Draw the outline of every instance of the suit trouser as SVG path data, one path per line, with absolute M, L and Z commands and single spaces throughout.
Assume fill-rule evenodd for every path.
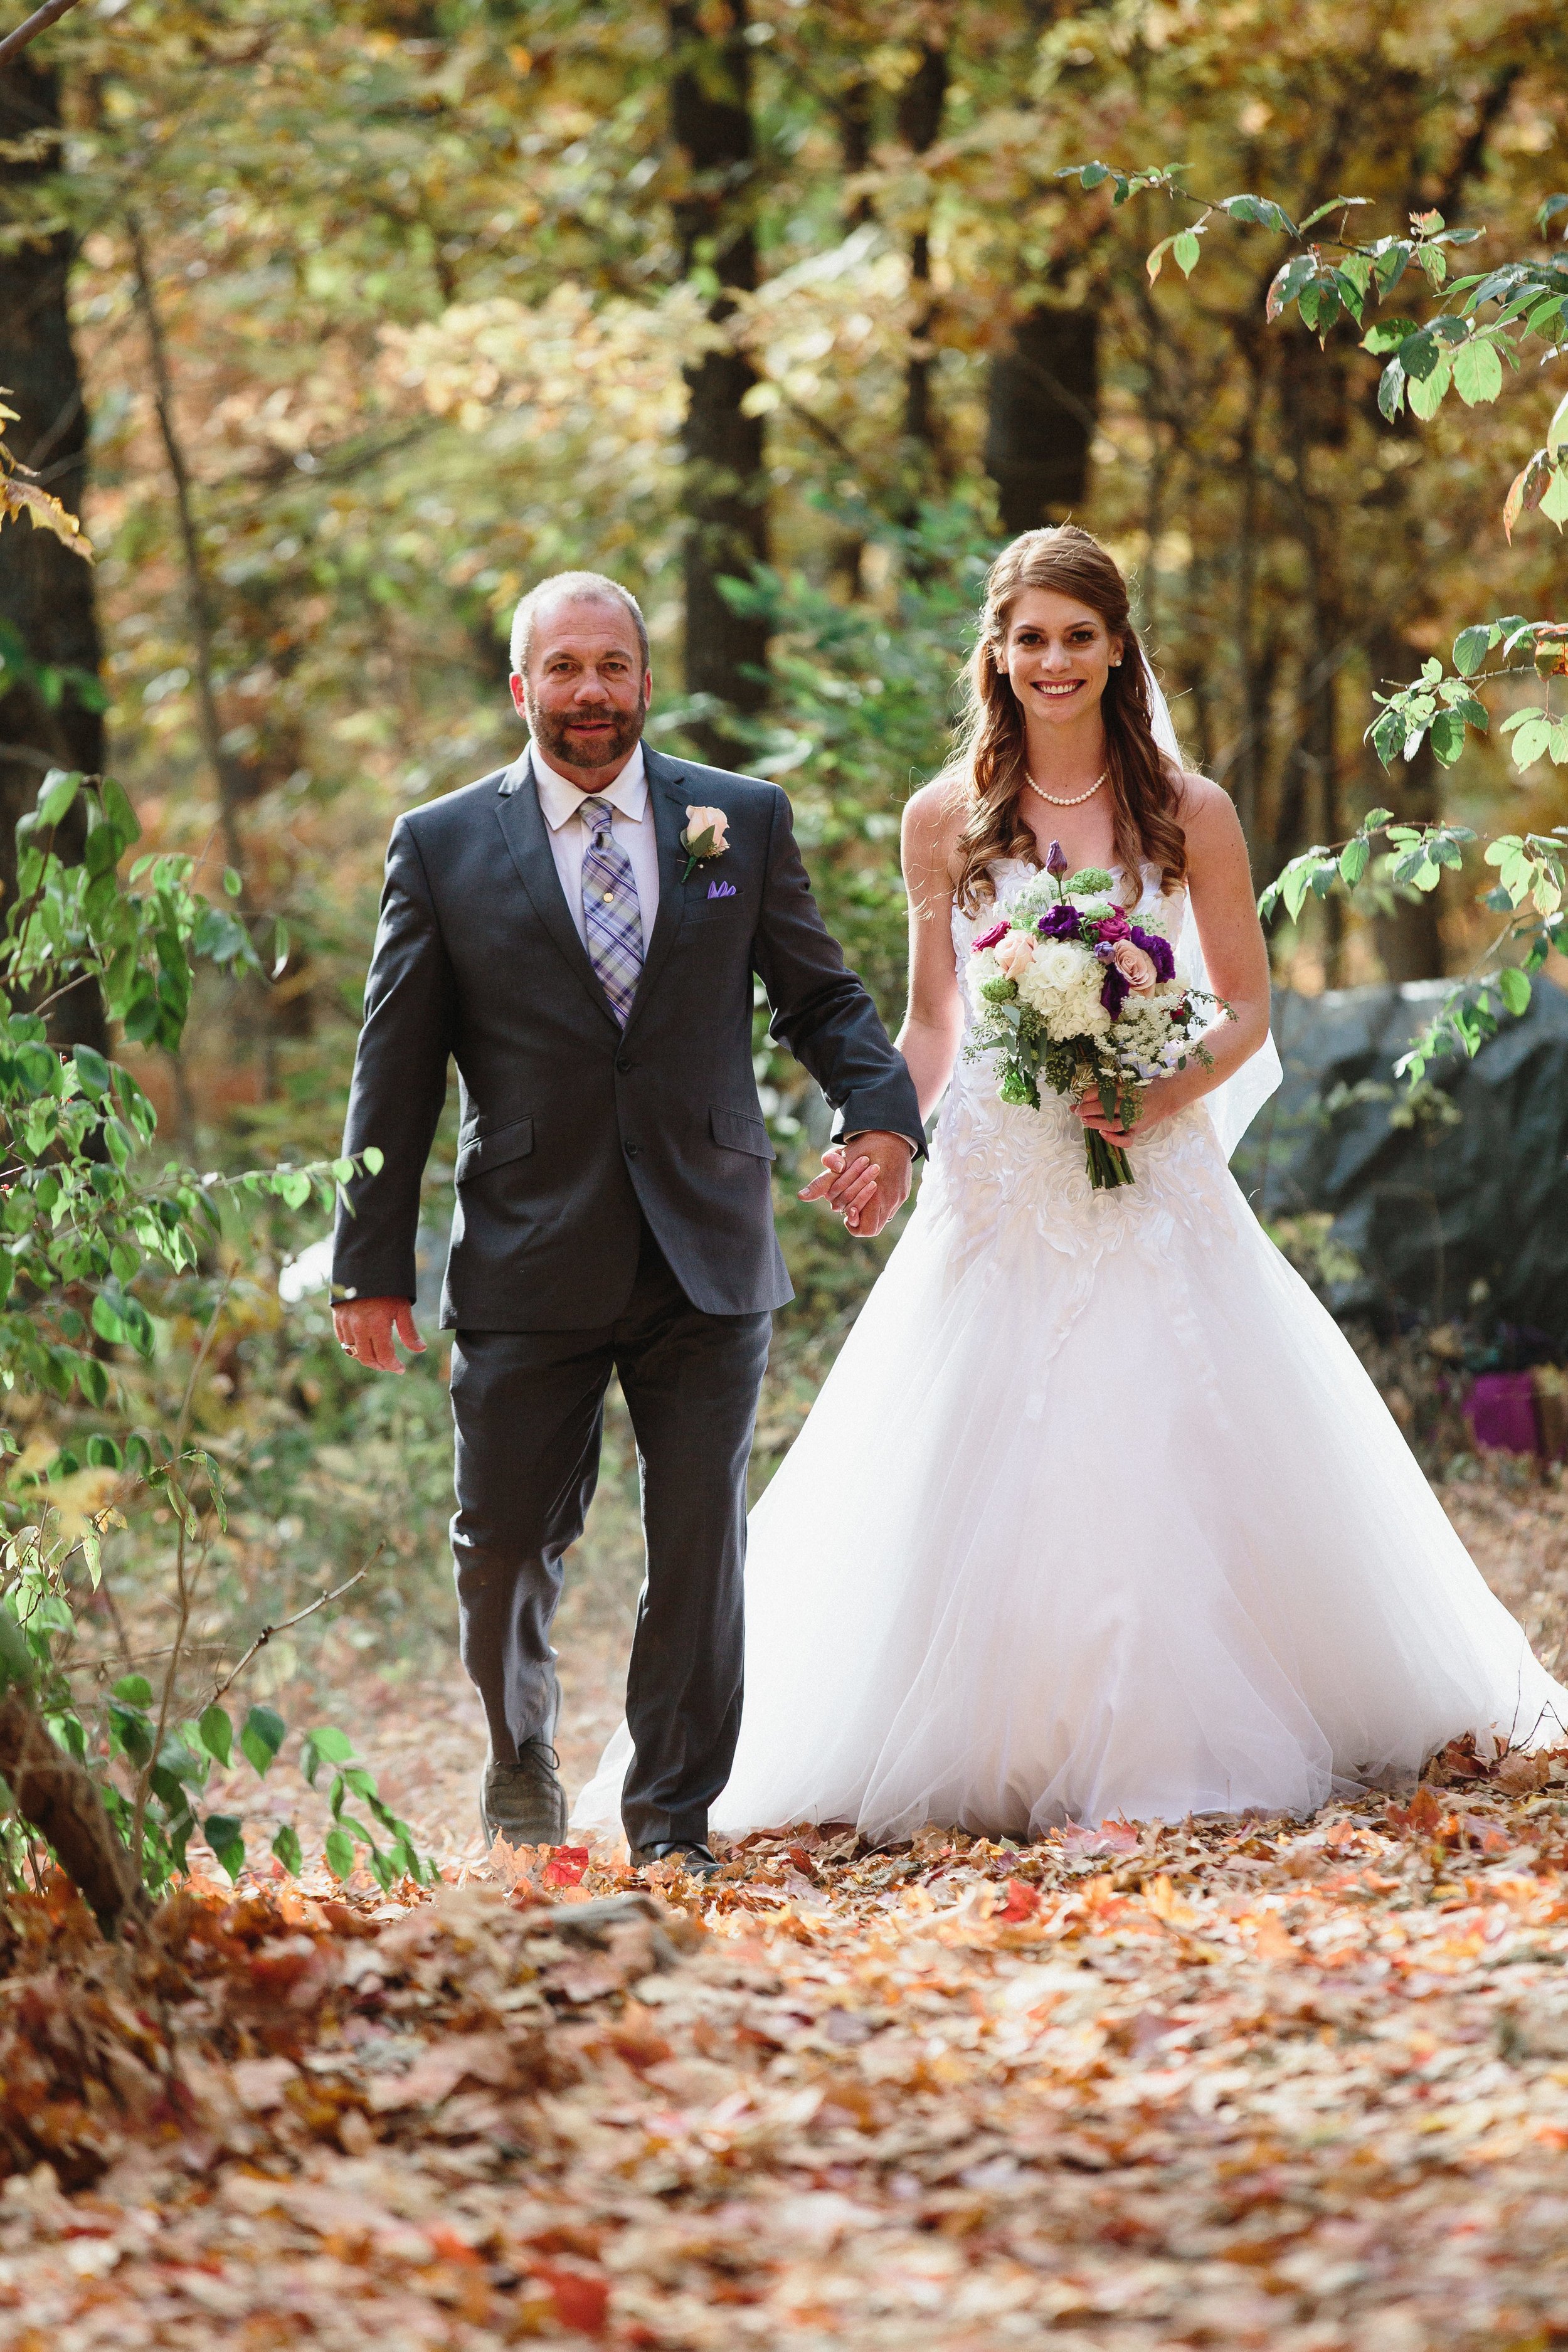
M 706 1838 L 708 1809 L 729 1779 L 742 1706 L 746 1470 L 771 1330 L 769 1313 L 713 1317 L 691 1307 L 646 1224 L 636 1280 L 626 1311 L 613 1325 L 582 1331 L 457 1331 L 452 1359 L 458 1509 L 451 1525 L 463 1664 L 484 1702 L 494 1754 L 504 1756 L 532 1736 L 552 1737 L 559 1698 L 549 1633 L 563 1585 L 562 1555 L 580 1537 L 599 1472 L 604 1400 L 612 1371 L 618 1375 L 637 1442 L 647 1563 L 628 1673 L 626 1713 L 636 1751 L 623 1790 L 623 1820 L 632 1845 Z

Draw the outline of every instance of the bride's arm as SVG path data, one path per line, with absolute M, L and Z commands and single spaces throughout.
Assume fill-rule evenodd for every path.
M 1210 1032 L 1205 1040 L 1213 1066 L 1191 1059 L 1186 1069 L 1158 1080 L 1146 1089 L 1135 1132 L 1141 1137 L 1181 1108 L 1212 1091 L 1262 1046 L 1268 1030 L 1270 1009 L 1268 957 L 1254 898 L 1248 854 L 1241 824 L 1228 795 L 1209 779 L 1186 775 L 1181 811 L 1188 857 L 1187 889 L 1213 992 L 1229 1004 L 1234 1017 Z M 1092 1097 L 1079 1115 L 1117 1141 L 1126 1139 Z
M 906 806 L 902 829 L 902 864 L 909 902 L 910 948 L 910 991 L 906 1018 L 896 1041 L 914 1080 L 922 1118 L 929 1118 L 949 1083 L 963 1028 L 963 1005 L 957 979 L 951 920 L 953 893 L 950 859 L 955 822 L 940 786 L 929 785 L 915 793 Z

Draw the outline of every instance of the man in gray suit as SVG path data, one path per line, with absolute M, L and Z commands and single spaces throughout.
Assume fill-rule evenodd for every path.
M 647 1559 L 626 1689 L 635 1754 L 623 1790 L 623 1818 L 634 1856 L 709 1868 L 707 1811 L 728 1778 L 741 1716 L 746 1467 L 773 1309 L 793 1296 L 772 1223 L 769 1140 L 752 1071 L 753 973 L 769 996 L 773 1028 L 824 1087 L 845 1144 L 806 1192 L 870 1234 L 901 1204 L 923 1137 L 913 1086 L 868 995 L 823 924 L 795 842 L 787 797 L 771 783 L 647 751 L 641 739 L 652 683 L 643 616 L 629 592 L 601 575 L 568 572 L 540 583 L 518 608 L 510 688 L 532 740 L 512 765 L 401 817 L 394 829 L 346 1124 L 345 1152 L 378 1146 L 384 1163 L 352 1184 L 336 1223 L 332 1293 L 339 1341 L 362 1364 L 400 1371 L 395 1339 L 421 1349 L 412 1313 L 419 1184 L 456 1059 L 462 1112 L 442 1322 L 452 1328 L 457 1507 L 452 1528 L 463 1663 L 484 1701 L 490 1738 L 480 1806 L 486 1842 L 559 1843 L 567 1813 L 552 1743 L 559 1697 L 550 1637 L 565 1551 L 580 1534 L 597 1477 L 604 1393 L 618 1373 L 637 1443 Z

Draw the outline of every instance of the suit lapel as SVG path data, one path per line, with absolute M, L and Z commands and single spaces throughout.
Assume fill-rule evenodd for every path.
M 546 824 L 539 802 L 528 751 L 507 770 L 498 789 L 497 814 L 510 857 L 538 917 L 567 961 L 605 1018 L 619 1028 L 568 908 L 552 855 Z
M 659 904 L 651 937 L 646 941 L 643 969 L 626 1023 L 628 1032 L 636 1022 L 679 933 L 683 919 L 685 890 L 681 874 L 686 858 L 679 841 L 686 824 L 685 772 L 678 763 L 645 748 L 645 764 L 658 852 L 659 876 Z

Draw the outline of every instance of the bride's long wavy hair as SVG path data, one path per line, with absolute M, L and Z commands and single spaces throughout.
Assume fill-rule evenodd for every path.
M 988 572 L 978 639 L 966 670 L 964 704 L 955 733 L 954 753 L 941 777 L 962 809 L 955 896 L 961 908 L 973 914 L 994 895 L 987 870 L 992 861 L 1011 858 L 1039 864 L 1037 841 L 1020 804 L 1027 778 L 1024 712 L 1007 675 L 1005 651 L 1011 611 L 1021 591 L 1037 587 L 1069 596 L 1093 610 L 1125 649 L 1121 666 L 1110 668 L 1101 704 L 1116 856 L 1133 896 L 1142 863 L 1158 864 L 1167 892 L 1184 881 L 1187 864 L 1184 831 L 1178 820 L 1180 773 L 1154 741 L 1143 652 L 1131 620 L 1126 583 L 1117 563 L 1090 534 L 1069 523 L 1025 532 L 1002 551 Z

